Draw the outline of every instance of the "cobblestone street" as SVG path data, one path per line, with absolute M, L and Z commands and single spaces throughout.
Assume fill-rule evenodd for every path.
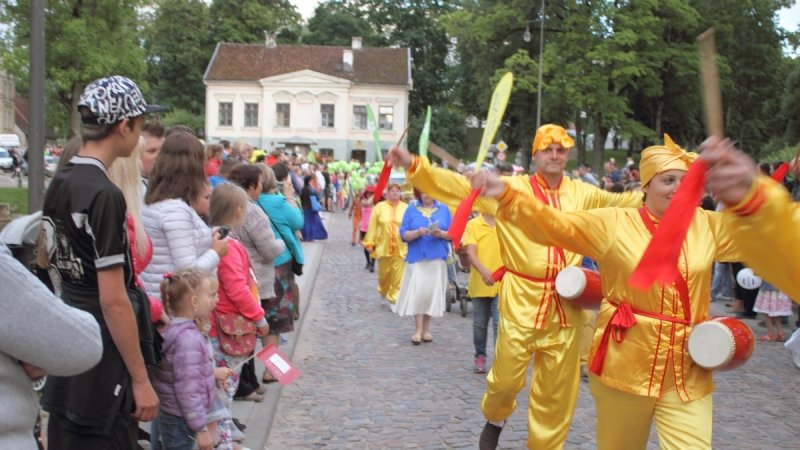
M 457 304 L 442 318 L 432 319 L 433 343 L 414 346 L 409 342 L 413 331 L 413 317 L 401 318 L 392 313 L 376 292 L 376 275 L 365 271 L 362 247 L 350 246 L 350 222 L 342 212 L 329 215 L 326 225 L 331 236 L 325 245 L 311 301 L 293 359 L 304 375 L 282 391 L 266 446 L 272 450 L 316 448 L 345 449 L 412 448 L 434 449 L 477 448 L 477 438 L 485 421 L 480 410 L 480 400 L 484 390 L 485 376 L 472 374 L 472 313 L 462 318 Z M 754 356 L 746 366 L 734 371 L 715 374 L 717 390 L 714 396 L 714 449 L 800 449 L 800 371 L 792 365 L 790 353 L 779 344 L 758 342 Z M 582 383 L 573 423 L 565 449 L 595 449 L 595 425 L 594 404 L 586 382 Z M 527 392 L 526 388 L 519 394 L 519 407 L 512 416 L 501 436 L 501 449 L 524 449 L 527 433 L 526 418 Z M 650 448 L 658 448 L 656 434 L 652 431 Z M 466 285 L 466 274 L 459 274 L 462 284 Z M 757 336 L 766 330 L 756 328 Z M 747 323 L 755 328 L 756 320 Z

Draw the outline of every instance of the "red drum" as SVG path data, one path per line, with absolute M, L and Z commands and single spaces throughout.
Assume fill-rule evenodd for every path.
M 688 342 L 688 353 L 695 363 L 704 368 L 712 370 L 730 370 L 745 364 L 752 354 L 755 341 L 754 336 L 750 328 L 740 320 L 730 317 L 717 317 L 698 324 L 692 329 Z
M 598 273 L 590 270 L 573 266 L 564 269 L 559 272 L 555 280 L 555 288 L 560 297 L 569 301 L 573 305 L 579 308 L 586 309 L 598 309 L 603 297 L 600 277 Z

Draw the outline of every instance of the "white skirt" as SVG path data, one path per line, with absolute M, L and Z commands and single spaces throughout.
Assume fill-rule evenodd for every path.
M 400 292 L 396 304 L 391 306 L 393 311 L 401 316 L 424 314 L 436 317 L 443 316 L 445 308 L 447 281 L 447 270 L 446 261 L 442 259 L 425 260 L 414 263 L 407 264 Z

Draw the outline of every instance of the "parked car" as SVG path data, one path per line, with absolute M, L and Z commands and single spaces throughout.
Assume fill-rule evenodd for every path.
M 8 150 L 4 149 L 5 148 L 0 148 L 0 168 L 5 172 L 10 172 L 13 166 L 13 158 Z
M 55 173 L 57 169 L 59 161 L 59 158 L 55 156 L 46 156 L 44 161 L 45 165 L 44 170 L 46 176 L 52 177 Z

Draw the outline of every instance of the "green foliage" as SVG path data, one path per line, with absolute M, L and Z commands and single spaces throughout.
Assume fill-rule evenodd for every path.
M 151 25 L 147 29 L 147 37 L 145 44 L 148 51 L 148 79 L 151 89 L 152 95 L 148 100 L 155 103 L 167 105 L 176 110 L 185 110 L 194 115 L 203 115 L 205 107 L 205 87 L 203 83 L 203 76 L 215 46 L 209 29 L 210 17 L 209 6 L 202 0 L 160 0 Z
M 264 42 L 265 32 L 277 34 L 279 43 L 294 43 L 301 32 L 301 17 L 292 3 L 287 0 L 212 0 L 210 8 L 212 20 L 212 32 L 213 40 L 223 42 L 246 43 L 257 43 Z
M 438 145 L 455 156 L 461 158 L 467 157 L 465 143 L 466 139 L 465 118 L 463 112 L 447 106 L 437 106 L 432 108 L 430 136 L 430 141 Z M 418 149 L 419 137 L 425 121 L 425 112 L 411 118 L 407 141 L 410 151 L 418 154 Z
M 374 47 L 387 45 L 385 39 L 377 32 L 361 9 L 353 3 L 345 0 L 334 0 L 318 4 L 313 15 L 309 20 L 307 30 L 302 36 L 302 43 L 312 45 L 350 46 L 352 37 L 357 36 L 362 37 L 364 47 Z
M 205 119 L 203 114 L 195 114 L 189 111 L 182 109 L 172 109 L 162 116 L 161 121 L 166 128 L 176 125 L 185 125 L 191 128 L 196 133 L 198 137 L 203 138 L 205 135 L 204 129 L 205 125 Z
M 81 2 L 52 1 L 48 3 L 45 14 L 46 26 L 45 52 L 47 103 L 61 105 L 69 117 L 70 136 L 79 131 L 79 118 L 77 114 L 77 101 L 86 84 L 95 79 L 112 74 L 121 74 L 141 82 L 145 74 L 144 52 L 140 44 L 137 23 L 136 9 L 144 4 L 144 0 L 94 0 Z M 3 22 L 11 24 L 12 30 L 7 35 L 6 46 L 11 50 L 4 56 L 4 67 L 21 82 L 18 87 L 24 91 L 27 85 L 29 61 L 29 1 L 25 1 L 1 0 L 0 13 Z

